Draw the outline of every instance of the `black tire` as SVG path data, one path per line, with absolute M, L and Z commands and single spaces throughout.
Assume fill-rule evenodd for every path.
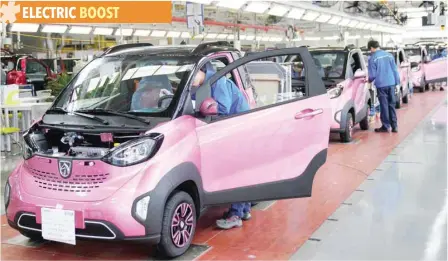
M 343 133 L 340 134 L 341 141 L 344 143 L 347 143 L 352 141 L 352 135 L 354 124 L 354 118 L 352 114 L 352 113 L 349 112 L 346 117 L 347 117 L 346 124 L 345 128 Z
M 407 95 L 402 98 L 402 102 L 405 104 L 408 104 L 409 100 L 409 94 L 410 93 L 406 94 Z
M 192 198 L 189 194 L 183 191 L 175 191 L 172 195 L 168 200 L 165 207 L 163 220 L 162 227 L 161 239 L 159 244 L 158 249 L 161 255 L 171 258 L 179 256 L 183 254 L 187 251 L 190 246 L 195 233 L 197 216 L 196 213 L 196 207 Z M 183 219 L 181 216 L 178 223 L 180 224 L 178 228 L 182 228 L 183 230 L 176 231 L 180 233 L 179 238 L 179 243 L 181 242 L 181 238 L 183 238 L 183 231 L 184 230 L 189 230 L 189 235 L 188 239 L 184 241 L 182 246 L 177 246 L 174 242 L 176 233 L 172 236 L 172 223 L 176 215 L 178 208 L 182 208 L 181 205 L 186 203 L 190 208 L 185 211 L 187 218 Z M 187 222 L 190 218 L 189 213 L 191 213 L 192 217 L 191 225 L 192 224 L 190 231 Z M 185 229 L 183 229 L 183 225 L 185 226 Z
M 400 109 L 402 104 L 402 93 L 400 89 L 396 97 L 396 109 Z
M 22 235 L 29 238 L 30 240 L 35 241 L 42 241 L 44 240 L 42 236 L 41 232 L 33 231 L 21 231 L 23 230 L 19 231 Z
M 369 128 L 369 123 L 370 125 L 369 118 L 370 105 L 367 105 L 367 111 L 366 115 L 359 123 L 361 130 L 368 130 Z

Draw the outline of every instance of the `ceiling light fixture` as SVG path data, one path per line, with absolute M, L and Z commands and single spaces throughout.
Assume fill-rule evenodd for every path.
M 66 32 L 68 27 L 67 25 L 44 25 L 41 31 L 41 32 L 46 33 L 58 33 L 62 34 Z
M 252 41 L 256 38 L 255 37 L 254 35 L 247 35 L 246 38 L 246 40 L 251 41 Z
M 262 14 L 263 13 L 268 9 L 270 5 L 268 3 L 260 2 L 250 2 L 245 9 L 245 11 L 249 12 L 258 13 Z
M 325 40 L 336 40 L 340 37 L 336 36 L 327 36 L 322 38 Z
M 303 17 L 301 18 L 302 20 L 313 21 L 320 15 L 319 13 L 311 11 L 307 11 Z
M 261 36 L 256 36 L 256 38 L 255 38 L 257 41 L 261 41 L 263 37 Z
M 240 35 L 239 38 L 239 40 L 246 40 L 247 36 L 245 35 Z
M 175 31 L 169 31 L 167 35 L 167 37 L 177 38 L 180 37 L 181 32 Z
M 347 37 L 349 38 L 347 39 L 359 39 L 362 37 L 359 35 L 352 35 Z
M 351 20 L 351 22 L 346 26 L 353 28 L 355 28 L 359 23 L 359 21 L 355 20 Z
M 181 34 L 181 38 L 185 38 L 186 39 L 191 38 L 191 34 L 188 32 L 182 32 Z
M 231 9 L 235 9 L 237 10 L 241 8 L 245 3 L 247 1 L 230 1 L 226 0 L 228 1 L 219 1 L 216 5 L 219 7 L 227 8 Z
M 9 30 L 16 32 L 37 32 L 39 28 L 39 24 L 23 23 L 13 23 L 11 29 Z
M 98 27 L 94 29 L 93 34 L 96 35 L 112 35 L 112 34 L 114 30 L 113 28 Z
M 227 39 L 228 35 L 229 34 L 219 34 L 219 36 L 218 34 L 216 38 L 219 39 Z
M 69 30 L 69 34 L 90 34 L 91 30 L 92 32 L 92 27 L 80 26 L 71 26 Z
M 325 14 L 321 14 L 316 20 L 316 22 L 323 23 L 325 23 L 329 21 L 331 17 L 331 15 Z
M 261 41 L 269 41 L 269 38 L 271 37 L 267 36 L 263 36 L 261 39 Z
M 305 37 L 304 40 L 309 41 L 316 41 L 321 40 L 321 37 Z
M 166 35 L 166 31 L 160 30 L 153 30 L 151 34 L 152 37 L 164 37 Z
M 229 40 L 234 40 L 235 38 L 236 37 L 232 34 L 229 34 L 227 38 Z
M 288 12 L 289 8 L 286 7 L 281 5 L 273 5 L 268 12 L 269 15 L 272 15 L 282 17 Z
M 342 18 L 337 16 L 333 16 L 328 22 L 330 24 L 336 25 L 337 24 L 341 21 Z
M 136 30 L 135 31 L 133 36 L 146 37 L 150 35 L 151 31 L 149 30 L 138 29 Z
M 365 25 L 366 27 L 366 23 L 364 22 L 359 22 L 357 26 L 356 27 L 356 28 L 363 29 L 364 27 Z
M 341 26 L 347 26 L 351 21 L 351 20 L 347 18 L 345 18 L 343 19 L 339 22 L 340 27 Z
M 298 20 L 301 19 L 301 18 L 305 12 L 305 10 L 304 9 L 294 8 L 287 14 L 288 19 L 289 18 Z
M 210 3 L 214 0 L 189 0 L 189 2 L 191 2 L 201 4 L 207 5 L 212 4 Z
M 218 34 L 214 33 L 209 33 L 204 37 L 207 39 L 216 39 L 216 38 Z
M 126 36 L 131 36 L 133 32 L 133 29 L 127 28 L 123 28 L 121 29 L 119 28 L 115 31 L 114 35 L 117 36 L 121 36 L 119 35 Z

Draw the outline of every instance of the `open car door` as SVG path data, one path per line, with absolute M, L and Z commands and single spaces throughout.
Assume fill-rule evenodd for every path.
M 447 62 L 447 57 L 443 57 L 430 61 L 430 58 L 427 58 L 424 65 L 425 74 L 425 78 L 427 83 L 431 83 L 447 81 L 447 66 L 448 60 Z
M 196 92 L 196 110 L 212 97 L 211 86 L 232 71 L 237 70 L 251 62 L 273 57 L 297 55 L 302 58 L 306 71 L 302 81 L 303 88 L 299 91 L 289 88 L 282 88 L 271 79 L 269 87 L 264 79 L 252 78 L 252 84 L 258 96 L 270 96 L 255 107 L 237 114 L 208 119 L 198 119 L 196 133 L 200 145 L 201 174 L 204 191 L 204 204 L 208 205 L 277 199 L 304 197 L 310 197 L 314 178 L 317 171 L 326 161 L 329 139 L 331 115 L 330 101 L 322 80 L 317 71 L 311 56 L 305 47 L 274 50 L 252 54 L 234 61 L 210 77 Z M 289 93 L 283 92 L 289 89 Z M 200 64 L 199 68 L 205 64 Z

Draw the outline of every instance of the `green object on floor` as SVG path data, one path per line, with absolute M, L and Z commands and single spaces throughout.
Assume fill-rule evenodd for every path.
M 0 134 L 3 135 L 7 135 L 20 132 L 20 129 L 19 128 L 11 127 L 1 127 L 0 130 Z

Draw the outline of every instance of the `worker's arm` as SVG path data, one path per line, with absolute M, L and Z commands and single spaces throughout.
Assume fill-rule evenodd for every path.
M 213 97 L 218 104 L 218 115 L 227 115 L 230 113 L 230 109 L 232 104 L 232 99 L 231 94 L 228 89 L 226 85 L 226 79 L 223 77 L 217 81 L 215 86 L 213 90 Z

